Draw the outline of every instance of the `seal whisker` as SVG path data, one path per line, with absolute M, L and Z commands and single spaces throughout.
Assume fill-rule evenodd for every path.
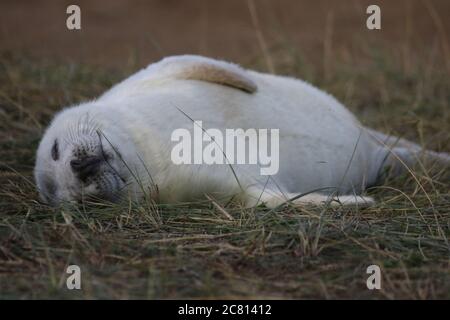
M 122 177 L 119 173 L 110 163 L 106 154 L 105 154 L 102 141 L 100 131 L 97 131 L 101 153 L 104 160 L 113 171 L 124 183 L 126 182 L 125 178 Z

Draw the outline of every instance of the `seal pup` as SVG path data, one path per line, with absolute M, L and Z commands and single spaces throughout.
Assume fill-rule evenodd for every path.
M 299 79 L 268 74 L 243 69 L 237 65 L 200 56 L 185 55 L 169 57 L 150 65 L 116 85 L 97 99 L 68 108 L 57 114 L 46 131 L 38 147 L 34 174 L 41 199 L 54 206 L 64 201 L 81 201 L 89 197 L 115 201 L 126 198 L 138 201 L 147 195 L 162 203 L 173 203 L 200 200 L 209 195 L 225 199 L 236 195 L 247 207 L 263 203 L 271 209 L 289 200 L 298 205 L 332 203 L 337 199 L 341 204 L 356 205 L 371 205 L 373 198 L 361 194 L 366 188 L 382 181 L 385 170 L 390 167 L 394 174 L 401 174 L 423 157 L 449 164 L 449 154 L 425 150 L 415 143 L 365 128 L 358 121 L 343 105 L 330 95 Z M 214 128 L 224 131 L 228 128 L 275 128 L 279 130 L 279 171 L 271 176 L 261 176 L 259 165 L 233 164 L 176 164 L 170 159 L 174 143 L 171 138 L 174 130 L 184 128 L 192 131 L 194 120 L 201 120 L 204 128 Z

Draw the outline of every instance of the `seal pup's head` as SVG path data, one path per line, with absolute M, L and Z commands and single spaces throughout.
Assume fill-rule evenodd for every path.
M 112 201 L 118 200 L 129 182 L 130 174 L 124 157 L 133 152 L 133 145 L 128 141 L 123 141 L 117 127 L 108 123 L 105 113 L 100 114 L 92 111 L 102 109 L 97 106 L 93 107 L 94 102 L 65 110 L 57 114 L 46 131 L 38 147 L 34 172 L 38 190 L 42 201 L 54 206 L 62 202 L 80 202 L 86 199 L 102 199 Z

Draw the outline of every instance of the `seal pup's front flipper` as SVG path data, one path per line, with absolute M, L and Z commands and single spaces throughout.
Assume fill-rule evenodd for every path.
M 165 58 L 158 62 L 152 64 L 126 79 L 106 92 L 101 98 L 117 97 L 121 95 L 127 96 L 127 94 L 169 81 L 172 79 L 179 80 L 196 80 L 219 84 L 244 91 L 248 93 L 253 93 L 257 91 L 257 86 L 247 71 L 236 64 L 205 57 L 193 55 L 182 55 L 178 56 L 173 56 Z
M 155 71 L 161 76 L 173 77 L 177 79 L 196 80 L 210 82 L 228 86 L 251 93 L 256 91 L 257 87 L 248 74 L 246 70 L 235 64 L 227 62 L 199 56 L 191 55 L 183 55 L 181 56 L 176 56 L 168 57 L 162 60 L 155 65 Z

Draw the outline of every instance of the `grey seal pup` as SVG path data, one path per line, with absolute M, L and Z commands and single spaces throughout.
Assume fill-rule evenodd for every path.
M 65 109 L 57 114 L 46 131 L 38 147 L 34 174 L 41 199 L 52 206 L 67 201 L 79 202 L 89 198 L 113 201 L 128 199 L 139 201 L 146 196 L 163 203 L 176 203 L 204 199 L 205 195 L 220 199 L 236 198 L 246 206 L 262 204 L 272 208 L 280 205 L 289 200 L 298 205 L 309 204 L 338 203 L 352 205 L 371 205 L 373 198 L 361 195 L 367 187 L 381 182 L 387 168 L 400 175 L 422 157 L 448 164 L 450 160 L 449 154 L 425 150 L 415 143 L 365 128 L 345 106 L 323 91 L 301 80 L 246 70 L 234 64 L 199 56 L 186 55 L 169 57 L 150 65 L 116 85 L 97 99 Z M 250 141 L 246 156 L 254 143 L 269 139 L 262 136 L 252 141 L 246 130 L 253 129 L 260 133 L 265 130 L 276 129 L 278 154 L 275 171 L 262 175 L 260 158 L 256 163 L 239 163 L 230 161 L 207 163 L 180 163 L 174 160 L 174 133 L 181 129 L 193 133 L 199 120 L 202 125 L 202 132 L 219 133 L 231 129 L 242 129 L 234 138 L 241 141 Z M 219 144 L 218 137 L 207 136 L 211 144 Z

